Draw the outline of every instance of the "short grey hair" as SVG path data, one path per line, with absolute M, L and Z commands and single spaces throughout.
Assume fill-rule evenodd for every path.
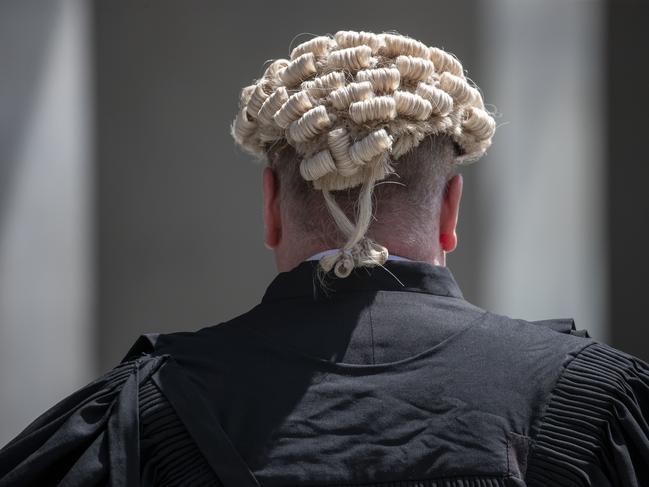
M 373 193 L 373 220 L 368 231 L 369 238 L 385 232 L 386 225 L 399 241 L 407 245 L 422 245 L 436 232 L 442 194 L 448 181 L 456 172 L 459 147 L 446 133 L 426 136 L 419 145 L 392 162 L 395 172 L 376 184 Z M 314 189 L 312 184 L 300 175 L 300 157 L 290 144 L 281 144 L 268 148 L 268 164 L 278 175 L 281 204 L 286 210 L 290 223 L 296 226 L 311 243 L 317 243 L 326 248 L 341 248 L 347 239 L 336 224 L 326 206 L 322 191 Z M 338 204 L 352 221 L 361 186 L 332 192 Z

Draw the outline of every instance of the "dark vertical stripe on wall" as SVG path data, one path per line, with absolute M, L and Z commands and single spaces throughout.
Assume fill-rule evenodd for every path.
M 649 58 L 647 54 L 649 47 L 649 3 L 643 0 L 633 1 L 611 1 L 607 5 L 608 51 L 607 121 L 608 125 L 609 241 L 611 345 L 640 357 L 649 360 L 649 134 Z

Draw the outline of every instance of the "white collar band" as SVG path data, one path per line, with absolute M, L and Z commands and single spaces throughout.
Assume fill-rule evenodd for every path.
M 324 256 L 329 255 L 340 252 L 340 249 L 330 249 L 323 251 L 313 255 L 304 261 L 318 260 Z M 388 256 L 388 260 L 397 260 L 408 261 L 412 259 L 410 259 L 391 254 Z

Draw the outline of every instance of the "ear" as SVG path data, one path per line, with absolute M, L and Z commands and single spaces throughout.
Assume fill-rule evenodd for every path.
M 273 249 L 277 247 L 281 239 L 281 217 L 279 201 L 279 188 L 277 175 L 272 168 L 265 166 L 263 173 L 263 207 L 264 229 L 264 240 L 265 246 L 269 249 Z
M 439 236 L 441 249 L 446 252 L 451 252 L 457 247 L 457 237 L 456 230 L 459 214 L 459 209 L 463 185 L 462 174 L 457 174 L 448 180 L 443 194 L 440 212 Z

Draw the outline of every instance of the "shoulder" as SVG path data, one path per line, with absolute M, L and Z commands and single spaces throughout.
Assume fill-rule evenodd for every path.
M 567 340 L 579 343 L 580 341 L 564 337 L 569 336 L 591 339 L 587 329 L 578 329 L 573 318 L 559 317 L 536 320 L 529 320 L 496 313 L 488 311 L 485 314 L 485 320 L 489 325 L 489 331 L 501 334 L 503 337 L 507 335 L 517 338 L 522 339 L 526 337 L 543 336 L 560 340 Z
M 139 480 L 139 446 L 137 441 L 139 430 L 138 396 L 141 387 L 162 364 L 166 357 L 142 355 L 137 357 L 130 357 L 51 407 L 32 422 L 16 437 L 0 450 L 0 486 L 19 485 L 48 485 L 53 482 L 63 485 L 94 485 L 110 480 L 119 485 L 136 485 Z
M 551 318 L 539 320 L 526 320 L 486 311 L 473 328 L 472 338 L 480 344 L 480 349 L 484 354 L 492 357 L 503 356 L 504 365 L 517 365 L 516 370 L 521 371 L 522 367 L 527 364 L 539 373 L 542 371 L 546 374 L 552 375 L 552 368 L 558 375 L 568 363 L 584 349 L 597 341 L 589 336 L 587 329 L 577 329 L 574 319 L 570 318 Z M 542 364 L 547 364 L 544 369 L 539 368 Z
M 179 332 L 170 334 L 148 333 L 138 337 L 120 362 L 111 369 L 54 405 L 34 420 L 17 436 L 0 450 L 0 487 L 19 485 L 140 485 L 144 477 L 154 485 L 158 475 L 172 475 L 176 478 L 189 477 L 216 485 L 212 471 L 197 448 L 193 437 L 201 432 L 189 431 L 184 421 L 199 409 L 197 402 L 200 396 L 176 361 L 173 352 L 175 346 L 182 352 L 183 338 L 200 337 L 197 333 Z M 188 471 L 186 465 L 191 465 L 194 470 Z M 173 456 L 168 451 L 177 451 Z
M 594 341 L 585 347 L 566 365 L 546 401 L 543 412 L 535 426 L 528 475 L 532 480 L 554 483 L 563 478 L 578 478 L 584 482 L 576 485 L 617 485 L 634 486 L 649 485 L 649 470 L 646 463 L 649 458 L 649 364 L 639 358 L 601 342 Z
M 453 375 L 458 377 L 458 383 L 471 385 L 466 393 L 477 405 L 489 405 L 493 412 L 508 417 L 513 431 L 529 437 L 530 429 L 542 412 L 544 405 L 567 365 L 584 349 L 594 342 L 593 338 L 583 337 L 570 332 L 577 332 L 573 319 L 566 318 L 547 319 L 537 322 L 516 318 L 485 311 L 454 344 L 451 350 L 445 356 Z
M 191 331 L 154 332 L 141 334 L 133 343 L 122 359 L 122 362 L 130 361 L 138 358 L 148 360 L 155 357 L 163 358 L 165 362 L 172 362 L 176 364 L 182 364 L 185 368 L 190 369 L 205 357 L 210 357 L 213 361 L 226 354 L 234 348 L 239 352 L 247 349 L 246 336 L 237 332 L 237 328 L 256 321 L 263 321 L 262 317 L 264 310 L 258 305 L 249 310 L 226 321 L 213 324 L 204 324 Z
M 480 384 L 495 384 L 489 391 L 500 390 L 508 397 L 502 407 L 514 416 L 528 416 L 518 433 L 523 435 L 529 443 L 529 453 L 526 458 L 527 486 L 643 486 L 649 484 L 649 364 L 639 358 L 590 337 L 586 330 L 577 329 L 572 319 L 564 318 L 530 321 L 487 312 L 467 338 L 476 341 L 465 345 L 462 361 L 473 364 L 472 374 L 480 376 Z M 484 362 L 484 374 L 477 366 Z M 475 355 L 481 362 L 471 362 Z

